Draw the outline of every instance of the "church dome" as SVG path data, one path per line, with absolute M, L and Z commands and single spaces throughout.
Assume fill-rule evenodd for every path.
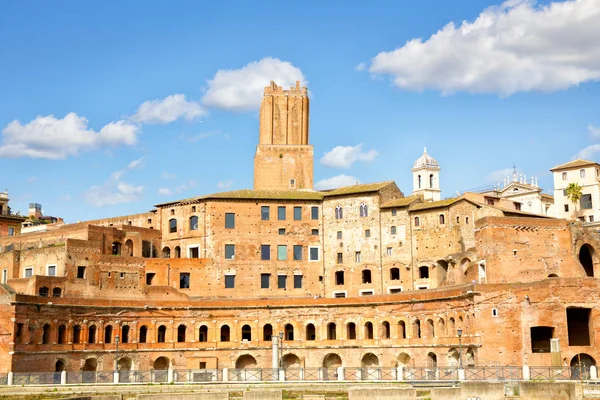
M 426 148 L 424 148 L 424 152 L 414 163 L 413 167 L 414 169 L 427 167 L 432 167 L 439 168 L 438 162 L 432 157 L 427 153 Z

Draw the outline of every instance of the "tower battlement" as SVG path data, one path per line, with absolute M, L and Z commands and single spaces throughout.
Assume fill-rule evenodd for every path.
M 269 86 L 265 87 L 264 92 L 264 96 L 274 95 L 299 96 L 308 96 L 308 91 L 306 86 L 301 86 L 300 81 L 296 81 L 296 86 L 290 86 L 289 90 L 284 89 L 283 86 L 278 86 L 275 81 L 271 81 Z

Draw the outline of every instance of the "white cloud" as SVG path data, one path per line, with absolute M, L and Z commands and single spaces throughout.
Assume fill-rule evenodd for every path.
M 139 201 L 145 186 L 140 185 L 136 185 L 123 181 L 122 178 L 128 171 L 141 168 L 142 157 L 129 163 L 125 168 L 112 173 L 107 181 L 100 185 L 95 185 L 89 188 L 83 195 L 86 202 L 96 207 L 100 207 L 116 205 L 122 203 Z
M 217 183 L 217 187 L 220 189 L 229 189 L 231 188 L 233 184 L 233 180 L 227 180 L 225 181 L 220 181 Z
M 336 176 L 318 181 L 315 185 L 316 190 L 322 190 L 333 189 L 341 187 L 353 185 L 357 183 L 357 179 L 353 176 L 349 176 L 342 174 Z
M 88 122 L 85 117 L 81 117 L 74 113 L 69 113 L 63 119 L 58 119 L 51 115 L 43 117 L 39 116 L 23 126 L 18 120 L 11 121 L 2 131 L 2 142 L 0 146 L 0 157 L 13 158 L 25 157 L 50 159 L 54 160 L 66 158 L 87 150 L 124 145 L 134 145 L 137 141 L 138 127 L 125 121 L 112 122 L 106 125 L 98 132 L 88 128 Z
M 600 138 L 600 127 L 597 127 L 591 124 L 589 124 L 588 127 L 588 129 L 590 133 L 593 138 Z
M 164 196 L 170 196 L 172 193 L 171 189 L 167 188 L 159 188 L 158 190 L 158 194 Z
M 363 144 L 362 143 L 355 146 L 337 146 L 330 151 L 326 153 L 320 161 L 322 165 L 333 168 L 350 168 L 352 164 L 358 161 L 369 162 L 373 161 L 378 156 L 378 152 L 373 149 L 364 152 L 362 149 Z
M 503 183 L 504 179 L 509 178 L 511 181 L 513 176 L 514 170 L 513 168 L 503 168 L 505 169 L 496 170 L 489 173 L 485 180 L 492 183 Z M 518 168 L 516 172 L 518 177 L 521 172 Z
M 190 189 L 193 188 L 197 187 L 197 182 L 194 180 L 189 180 L 189 181 L 174 188 L 173 189 L 164 187 L 163 188 L 159 188 L 157 194 L 165 196 L 169 196 L 175 194 L 179 194 L 185 192 Z
M 300 81 L 303 85 L 308 84 L 301 70 L 290 63 L 276 58 L 267 57 L 258 61 L 252 62 L 240 69 L 228 70 L 219 70 L 212 79 L 207 82 L 208 87 L 202 101 L 207 106 L 237 111 L 245 111 L 259 108 L 264 90 L 270 81 L 275 81 L 278 85 L 283 87 L 294 86 L 296 81 Z
M 485 9 L 473 23 L 465 21 L 458 27 L 450 23 L 426 40 L 419 38 L 410 40 L 403 46 L 388 52 L 382 52 L 375 56 L 369 68 L 370 73 L 391 75 L 396 86 L 406 89 L 419 91 L 429 89 L 438 90 L 446 94 L 461 91 L 476 93 L 495 93 L 506 95 L 526 91 L 552 91 L 564 89 L 586 82 L 600 80 L 600 0 L 575 0 L 538 5 L 532 0 L 509 0 L 500 6 Z
M 367 65 L 365 62 L 360 62 L 360 63 L 356 65 L 355 70 L 360 71 L 364 71 L 366 69 Z
M 596 153 L 600 152 L 600 144 L 593 144 L 586 147 L 580 151 L 579 152 L 575 158 L 584 159 L 585 159 L 589 160 L 593 158 Z
M 206 115 L 206 111 L 196 102 L 186 100 L 185 95 L 181 94 L 168 95 L 163 99 L 159 99 L 147 101 L 141 104 L 138 109 L 136 114 L 131 119 L 137 122 L 147 124 L 165 124 L 173 122 L 180 118 L 184 118 L 189 121 L 202 116 Z

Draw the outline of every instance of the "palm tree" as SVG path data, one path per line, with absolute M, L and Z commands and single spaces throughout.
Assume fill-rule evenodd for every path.
M 566 195 L 568 199 L 572 202 L 575 208 L 574 214 L 576 218 L 577 216 L 577 204 L 581 198 L 582 196 L 582 187 L 577 183 L 571 183 L 567 186 L 566 191 Z

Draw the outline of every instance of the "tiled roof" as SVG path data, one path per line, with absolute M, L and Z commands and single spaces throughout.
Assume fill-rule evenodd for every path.
M 446 207 L 451 205 L 459 201 L 464 200 L 468 201 L 474 204 L 476 204 L 462 196 L 459 197 L 431 202 L 425 202 L 414 205 L 410 207 L 410 211 L 416 211 L 437 208 Z
M 399 199 L 397 199 L 389 201 L 381 206 L 381 208 L 399 208 L 406 207 L 413 203 L 417 201 L 422 197 L 416 195 L 415 196 L 411 196 Z
M 573 168 L 581 167 L 591 165 L 597 164 L 598 163 L 592 161 L 580 159 L 576 159 L 576 160 L 557 166 L 549 170 L 552 171 Z
M 383 181 L 385 182 L 380 182 L 368 184 L 361 184 L 353 185 L 327 191 L 322 192 L 324 197 L 328 197 L 332 196 L 354 194 L 372 192 L 378 191 L 387 186 L 394 183 L 394 181 Z

